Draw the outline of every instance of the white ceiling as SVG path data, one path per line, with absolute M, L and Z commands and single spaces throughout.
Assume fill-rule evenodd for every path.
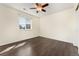
M 17 9 L 27 13 L 33 15 L 40 17 L 48 15 L 54 13 L 62 11 L 67 9 L 70 8 L 74 7 L 74 4 L 72 3 L 49 3 L 49 6 L 45 7 L 46 11 L 46 12 L 47 13 L 43 12 L 36 13 L 36 9 L 31 9 L 29 8 L 34 7 L 34 3 L 8 3 L 4 4 L 9 6 Z M 26 10 L 23 10 L 24 7 Z

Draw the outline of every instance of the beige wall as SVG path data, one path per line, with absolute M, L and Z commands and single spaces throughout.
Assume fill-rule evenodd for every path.
M 76 13 L 75 11 L 75 15 L 76 23 L 76 39 L 78 43 L 78 47 L 79 47 L 79 9 Z M 79 49 L 78 48 L 78 53 L 79 53 Z
M 76 35 L 76 21 L 74 15 L 74 9 L 73 8 L 69 9 L 55 13 L 51 15 L 45 16 L 40 18 L 40 33 L 41 31 L 40 36 L 42 36 L 54 39 L 58 40 L 72 43 L 77 46 L 78 44 L 78 40 L 75 38 L 77 38 Z
M 3 5 L 0 5 L 0 45 L 2 45 L 13 42 L 26 39 L 38 36 L 39 34 L 39 18 L 38 18 L 34 16 L 29 15 L 22 12 L 16 10 Z M 25 16 L 30 18 L 32 21 L 32 29 L 30 30 L 25 30 L 27 31 L 21 30 L 20 30 L 18 26 L 18 22 L 20 15 L 25 15 Z

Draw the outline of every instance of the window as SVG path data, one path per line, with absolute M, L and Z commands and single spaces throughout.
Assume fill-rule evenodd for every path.
M 22 17 L 19 18 L 19 29 L 25 29 L 23 30 L 31 29 L 31 20 L 27 18 L 22 16 Z

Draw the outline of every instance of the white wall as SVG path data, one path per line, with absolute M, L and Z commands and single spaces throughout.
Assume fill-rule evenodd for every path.
M 54 39 L 67 42 L 73 43 L 75 43 L 73 44 L 77 46 L 78 44 L 78 40 L 76 38 L 76 21 L 74 15 L 74 9 L 72 8 L 70 9 L 69 9 L 55 13 L 51 15 L 45 16 L 40 18 L 40 33 L 41 31 L 40 36 L 41 36 Z
M 22 12 L 16 10 L 3 5 L 0 5 L 0 45 L 2 45 L 13 42 L 22 40 L 30 38 L 35 37 L 39 35 L 39 18 L 38 18 L 34 16 L 29 15 Z M 19 13 L 25 15 L 27 16 L 25 17 L 29 17 L 32 21 L 32 29 L 31 30 L 23 31 L 19 29 L 18 25 L 18 21 L 20 16 Z
M 78 54 L 79 52 L 79 9 L 76 13 L 75 11 L 75 15 L 76 23 L 76 37 L 78 44 Z

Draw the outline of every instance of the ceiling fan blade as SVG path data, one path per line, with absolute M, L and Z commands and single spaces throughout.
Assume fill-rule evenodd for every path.
M 39 6 L 39 3 L 36 3 L 36 6 Z
M 77 11 L 79 7 L 79 2 L 75 10 Z
M 46 12 L 46 10 L 42 9 L 43 12 Z
M 43 8 L 49 5 L 47 2 L 46 4 L 42 5 Z
M 32 9 L 37 9 L 35 8 L 29 8 Z

